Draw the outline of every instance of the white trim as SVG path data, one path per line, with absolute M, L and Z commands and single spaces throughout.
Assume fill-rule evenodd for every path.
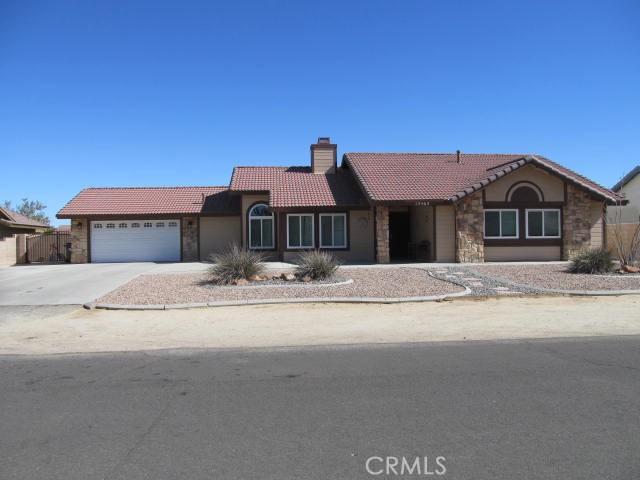
M 561 214 L 560 209 L 539 209 L 536 208 L 532 209 L 525 209 L 526 237 L 528 239 L 557 239 L 561 238 L 562 230 Z M 539 236 L 529 236 L 529 212 L 542 212 L 542 231 L 543 235 Z M 545 235 L 545 212 L 558 212 L 558 235 L 553 236 L 549 236 Z
M 273 212 L 269 215 L 252 215 L 252 213 L 257 207 L 262 206 L 268 207 L 267 203 L 261 202 L 262 203 L 257 203 L 251 207 L 248 213 L 248 246 L 250 250 L 273 250 L 275 247 L 275 220 Z M 263 222 L 266 220 L 271 220 L 272 226 L 271 244 L 267 246 L 263 245 L 262 244 Z M 252 246 L 252 234 L 251 221 L 254 220 L 259 220 L 260 230 L 260 246 Z
M 293 214 L 287 214 L 286 217 L 287 244 L 287 249 L 311 249 L 315 248 L 315 235 L 314 214 L 304 213 L 297 213 Z M 289 217 L 311 217 L 311 227 L 312 225 L 311 236 L 312 242 L 310 246 L 305 245 L 295 246 L 291 246 L 289 240 Z M 302 244 L 302 222 L 299 222 L 299 227 L 300 241 Z
M 320 248 L 331 249 L 342 249 L 347 248 L 348 243 L 347 236 L 348 229 L 347 226 L 347 217 L 346 213 L 320 213 L 319 216 L 319 238 Z M 333 217 L 342 217 L 344 220 L 344 244 L 340 245 L 335 245 L 335 231 L 333 223 Z M 322 240 L 322 217 L 331 217 L 331 233 L 332 239 L 331 238 L 332 245 L 323 245 Z
M 543 196 L 542 192 L 538 186 L 530 182 L 526 181 L 521 182 L 517 182 L 517 186 L 509 191 L 509 195 L 507 199 L 510 202 L 514 193 L 520 188 L 525 186 L 530 188 L 534 190 L 538 196 L 538 201 L 543 202 Z
M 483 239 L 519 239 L 519 209 L 484 209 L 483 216 Z M 502 236 L 502 212 L 515 212 L 516 218 L 516 223 L 515 221 L 516 229 L 515 236 Z M 499 212 L 499 224 L 500 236 L 487 236 L 486 233 L 486 216 L 485 216 L 487 212 Z

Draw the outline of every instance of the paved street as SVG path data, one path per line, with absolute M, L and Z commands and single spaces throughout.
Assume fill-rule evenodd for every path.
M 601 339 L 555 340 L 503 343 L 478 342 L 472 343 L 409 344 L 397 346 L 218 351 L 184 351 L 72 356 L 0 357 L 0 479 L 13 479 L 288 479 L 347 479 L 376 478 L 365 473 L 365 461 L 369 456 L 446 457 L 446 478 L 457 479 L 631 479 L 640 476 L 640 337 L 612 337 Z

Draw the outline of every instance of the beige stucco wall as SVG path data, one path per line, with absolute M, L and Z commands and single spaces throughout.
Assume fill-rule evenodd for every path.
M 211 254 L 220 253 L 224 251 L 233 243 L 240 245 L 241 241 L 241 216 L 222 216 L 220 217 L 200 217 L 200 259 L 206 262 Z
M 590 248 L 602 248 L 604 245 L 604 238 L 603 203 L 594 201 L 591 205 L 591 216 L 590 220 L 591 224 L 591 229 Z
M 0 238 L 0 266 L 8 266 L 16 264 L 16 236 L 8 236 L 6 237 Z
M 453 206 L 447 205 L 440 205 L 435 207 L 436 221 L 436 262 L 455 262 L 455 211 Z
M 433 244 L 433 207 L 429 206 L 416 206 L 410 208 L 411 236 L 411 241 L 417 244 L 423 241 L 429 241 L 431 245 L 430 259 L 434 259 Z
M 349 241 L 350 247 L 350 251 L 336 251 L 335 256 L 344 262 L 371 262 L 375 261 L 374 242 L 374 215 L 372 210 L 354 210 L 349 213 L 349 233 L 350 237 Z
M 607 222 L 611 224 L 614 223 L 627 223 L 636 224 L 639 222 L 640 212 L 640 175 L 637 175 L 621 189 L 619 193 L 624 195 L 625 199 L 629 200 L 629 204 L 624 206 L 609 206 L 607 212 Z
M 561 246 L 542 246 L 512 247 L 498 247 L 484 246 L 485 257 L 485 261 L 553 261 L 561 259 Z
M 502 202 L 507 201 L 506 195 L 510 187 L 517 182 L 528 181 L 533 183 L 539 187 L 542 191 L 544 196 L 544 200 L 548 202 L 560 202 L 564 200 L 564 182 L 557 177 L 531 165 L 527 165 L 494 182 L 485 189 L 485 195 L 486 201 L 491 201 Z

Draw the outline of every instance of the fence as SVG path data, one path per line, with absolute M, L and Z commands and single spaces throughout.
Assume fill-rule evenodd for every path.
M 39 234 L 29 235 L 26 242 L 27 256 L 28 263 L 61 263 L 70 261 L 70 254 L 71 238 L 70 233 L 52 232 Z

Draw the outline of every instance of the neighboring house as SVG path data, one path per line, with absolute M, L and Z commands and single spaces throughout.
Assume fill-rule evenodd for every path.
M 3 238 L 22 233 L 35 233 L 42 232 L 50 228 L 49 226 L 41 222 L 32 219 L 16 212 L 0 207 L 0 238 Z
M 615 223 L 636 224 L 640 223 L 640 165 L 638 165 L 627 174 L 611 189 L 629 202 L 623 206 L 618 206 L 610 208 L 607 214 L 607 222 L 611 224 Z
M 617 194 L 541 156 L 513 154 L 346 153 L 337 163 L 337 146 L 324 137 L 311 146 L 311 162 L 309 167 L 235 167 L 229 187 L 113 188 L 89 188 L 81 191 L 56 216 L 71 220 L 72 262 L 163 261 L 202 261 L 233 242 L 265 253 L 270 259 L 290 261 L 304 249 L 328 249 L 345 262 L 388 262 L 416 258 L 440 262 L 465 262 L 567 259 L 582 248 L 600 247 L 605 243 L 603 226 L 607 206 L 623 200 Z

